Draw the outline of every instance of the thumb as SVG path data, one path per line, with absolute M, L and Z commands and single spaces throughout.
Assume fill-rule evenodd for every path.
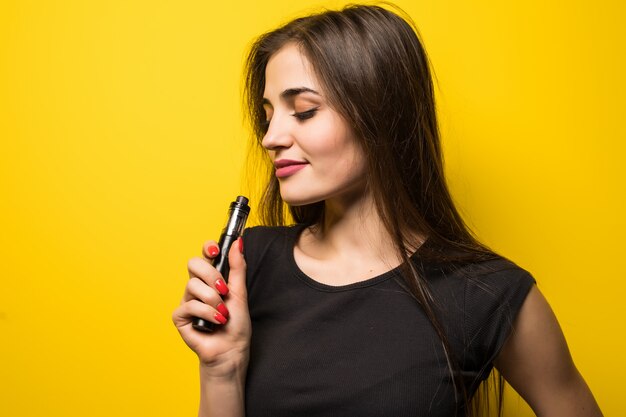
M 228 254 L 229 266 L 230 268 L 228 286 L 231 292 L 243 297 L 247 297 L 246 278 L 246 263 L 243 254 L 243 239 L 240 237 L 232 244 Z

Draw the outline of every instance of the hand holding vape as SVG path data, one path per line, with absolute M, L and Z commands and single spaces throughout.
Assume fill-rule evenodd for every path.
M 221 273 L 223 278 L 227 283 L 229 271 L 228 254 L 233 243 L 239 238 L 242 233 L 250 211 L 248 204 L 248 198 L 242 196 L 238 196 L 235 201 L 230 204 L 228 221 L 221 234 L 218 245 L 219 247 L 219 254 L 213 261 L 213 266 Z M 192 318 L 192 325 L 194 329 L 204 332 L 213 332 L 216 325 L 212 322 L 196 317 Z

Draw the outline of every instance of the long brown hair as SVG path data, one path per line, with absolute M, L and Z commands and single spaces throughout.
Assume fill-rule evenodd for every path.
M 288 43 L 295 43 L 309 60 L 330 104 L 351 127 L 364 152 L 366 159 L 366 183 L 373 195 L 378 212 L 402 259 L 403 285 L 421 305 L 437 332 L 445 352 L 458 400 L 468 415 L 478 415 L 476 407 L 481 401 L 470 402 L 471 394 L 462 380 L 459 365 L 450 348 L 449 340 L 436 314 L 437 307 L 426 282 L 409 258 L 419 245 L 415 232 L 429 237 L 429 247 L 443 248 L 423 254 L 439 261 L 454 263 L 473 262 L 493 258 L 495 254 L 477 240 L 466 225 L 455 206 L 445 181 L 443 161 L 429 61 L 412 20 L 378 6 L 351 5 L 339 11 L 328 11 L 296 19 L 258 38 L 252 47 L 247 62 L 245 98 L 254 135 L 259 145 L 265 133 L 265 115 L 263 104 L 266 66 L 271 56 Z M 312 226 L 321 224 L 324 216 L 324 202 L 290 208 L 282 201 L 276 177 L 271 172 L 259 206 L 261 222 L 270 225 L 282 225 L 289 222 L 288 213 L 295 222 Z M 498 378 L 497 385 L 499 415 L 501 410 L 502 379 Z

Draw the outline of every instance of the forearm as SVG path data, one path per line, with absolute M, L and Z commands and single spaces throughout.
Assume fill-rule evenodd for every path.
M 198 417 L 245 417 L 245 390 L 246 366 L 238 366 L 233 368 L 227 375 L 215 376 L 213 371 L 200 365 L 200 385 L 201 391 Z

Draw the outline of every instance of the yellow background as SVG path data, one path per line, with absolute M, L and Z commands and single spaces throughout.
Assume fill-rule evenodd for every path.
M 253 37 L 317 5 L 336 7 L 342 2 L 294 1 L 235 2 L 179 1 L 2 1 L 0 5 L 0 416 L 183 416 L 197 413 L 198 387 L 196 359 L 180 339 L 169 319 L 187 281 L 186 260 L 198 254 L 204 240 L 219 236 L 228 203 L 242 190 L 242 172 L 247 134 L 241 118 L 240 77 L 244 53 Z M 519 2 L 483 1 L 398 1 L 419 26 L 438 79 L 438 101 L 450 183 L 464 215 L 486 243 L 531 271 L 559 317 L 576 362 L 607 416 L 625 414 L 623 403 L 625 284 L 621 260 L 626 235 L 624 189 L 626 66 L 624 60 L 624 5 L 618 1 Z M 506 404 L 511 416 L 531 416 L 527 406 L 511 395 Z

